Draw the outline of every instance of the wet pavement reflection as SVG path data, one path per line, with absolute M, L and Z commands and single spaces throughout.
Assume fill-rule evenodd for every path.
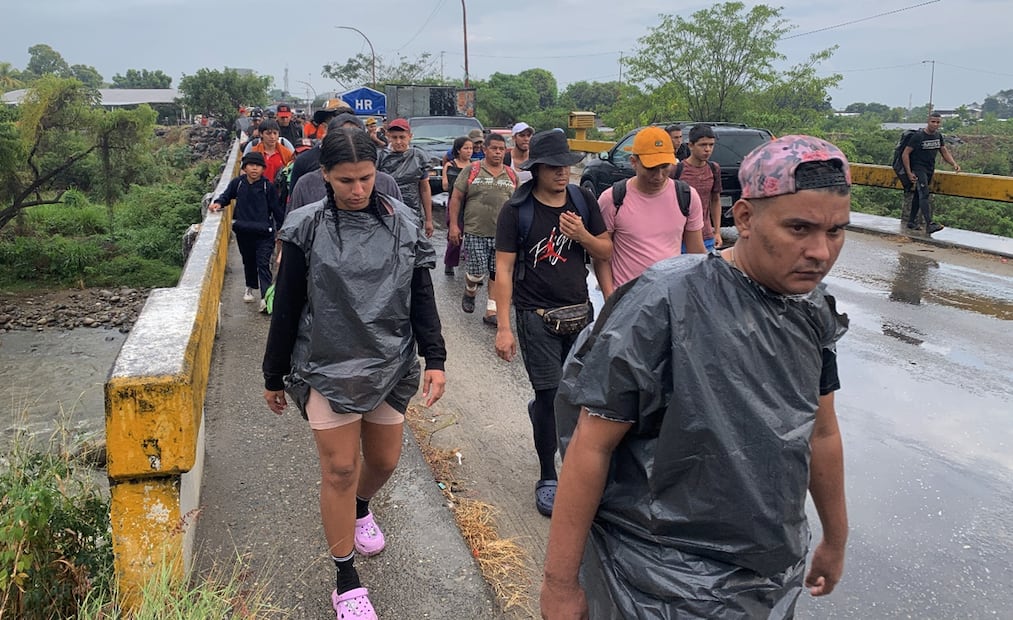
M 842 386 L 836 400 L 845 445 L 847 489 L 851 529 L 845 579 L 831 596 L 817 599 L 802 595 L 799 618 L 961 618 L 1010 617 L 1013 601 L 1013 469 L 1013 329 L 1013 269 L 1005 263 L 851 235 L 828 285 L 851 320 L 851 330 L 838 346 Z M 810 505 L 815 541 L 818 537 L 818 520 Z

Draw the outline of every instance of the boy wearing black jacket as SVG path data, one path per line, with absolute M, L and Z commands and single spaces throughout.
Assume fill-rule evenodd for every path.
M 241 164 L 243 175 L 233 179 L 222 194 L 211 203 L 208 210 L 216 212 L 235 199 L 232 228 L 242 257 L 246 287 L 243 299 L 248 302 L 255 301 L 254 289 L 259 287 L 260 295 L 259 311 L 266 312 L 265 294 L 272 282 L 270 262 L 274 246 L 274 235 L 284 220 L 285 212 L 279 201 L 277 192 L 273 184 L 264 177 L 265 161 L 261 153 L 252 151 L 243 156 Z

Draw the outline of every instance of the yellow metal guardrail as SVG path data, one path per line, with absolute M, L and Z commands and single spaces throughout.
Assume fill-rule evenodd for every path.
M 1007 202 L 1013 202 L 1013 177 L 965 173 L 956 173 L 937 169 L 929 189 L 934 194 Z M 852 180 L 854 184 L 895 189 L 903 189 L 891 166 L 857 163 L 851 163 Z M 571 151 L 598 153 L 611 149 L 616 143 L 611 141 L 589 140 L 584 137 L 585 130 L 577 128 L 578 137 L 568 140 Z
M 198 509 L 204 451 L 203 409 L 227 259 L 231 209 L 205 218 L 177 286 L 152 291 L 115 362 L 105 387 L 107 458 L 111 497 L 112 540 L 118 584 L 123 605 L 131 608 L 142 585 L 166 563 L 180 576 L 190 567 L 195 529 L 192 525 Z M 220 193 L 238 171 L 239 151 L 235 143 L 216 192 Z

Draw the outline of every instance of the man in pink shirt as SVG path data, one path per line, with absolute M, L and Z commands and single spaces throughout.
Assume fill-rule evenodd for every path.
M 613 196 L 613 188 L 606 189 L 599 198 L 599 206 L 608 232 L 613 242 L 613 255 L 609 262 L 595 261 L 595 271 L 604 297 L 608 298 L 617 287 L 637 277 L 646 269 L 661 260 L 680 255 L 684 243 L 688 253 L 706 253 L 702 236 L 703 222 L 703 207 L 698 193 L 690 187 L 690 200 L 688 217 L 680 210 L 675 183 L 669 176 L 669 168 L 676 163 L 672 140 L 662 127 L 650 126 L 641 130 L 634 138 L 630 161 L 636 173 L 634 177 L 626 181 L 626 194 L 618 206 Z

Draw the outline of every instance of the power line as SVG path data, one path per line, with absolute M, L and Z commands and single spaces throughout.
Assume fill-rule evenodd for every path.
M 606 52 L 548 56 L 546 55 L 522 56 L 513 56 L 497 54 L 477 54 L 469 53 L 470 57 L 531 60 L 550 59 L 584 58 L 597 56 L 616 55 L 622 53 L 620 50 Z M 463 53 L 448 51 L 447 54 L 462 56 Z
M 903 12 L 925 6 L 940 2 L 940 0 L 928 0 L 928 1 L 902 8 L 882 13 L 845 22 L 839 24 L 781 38 L 781 40 L 787 40 L 801 37 L 823 32 L 866 21 Z
M 963 70 L 1005 77 L 1013 77 L 1013 74 L 1009 73 L 1005 73 L 982 69 L 955 65 L 936 60 L 937 64 L 955 68 Z
M 439 0 L 439 1 L 433 10 L 427 18 L 422 24 L 418 31 L 406 42 L 395 51 L 400 51 L 410 44 L 422 33 L 436 14 L 442 7 L 447 0 Z
M 843 69 L 837 70 L 834 72 L 844 73 L 865 72 L 885 70 L 890 70 L 904 68 L 909 68 L 919 66 L 923 63 L 920 62 L 919 62 L 887 66 L 856 69 Z

